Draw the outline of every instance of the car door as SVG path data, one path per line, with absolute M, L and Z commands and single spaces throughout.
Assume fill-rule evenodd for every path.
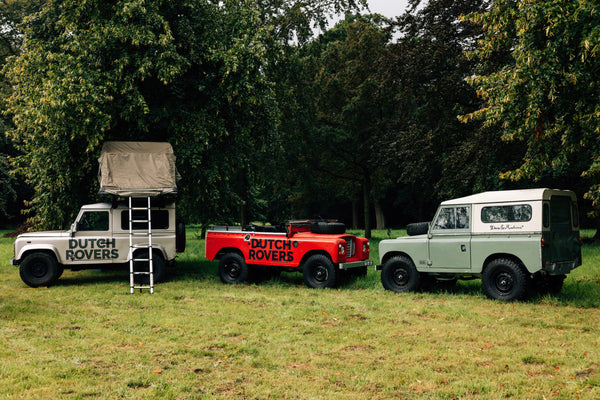
M 102 210 L 86 210 L 81 215 L 77 222 L 74 232 L 70 240 L 66 256 L 67 260 L 76 263 L 87 263 L 91 264 L 102 263 L 110 263 L 117 257 L 116 248 L 116 242 L 112 237 L 110 229 L 109 212 Z
M 438 212 L 430 230 L 429 237 L 429 263 L 431 269 L 449 269 L 453 270 L 458 269 L 469 270 L 471 267 L 471 236 L 470 232 L 471 220 L 471 207 L 466 205 L 459 206 L 442 206 Z

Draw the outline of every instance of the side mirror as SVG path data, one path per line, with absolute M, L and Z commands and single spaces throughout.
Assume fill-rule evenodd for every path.
M 73 237 L 75 233 L 77 230 L 77 223 L 74 223 L 71 225 L 70 232 L 71 237 Z

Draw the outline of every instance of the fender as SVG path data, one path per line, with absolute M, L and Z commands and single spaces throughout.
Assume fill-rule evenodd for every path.
M 60 256 L 58 249 L 53 245 L 48 245 L 30 244 L 22 247 L 19 253 L 15 256 L 15 260 L 20 263 L 26 255 L 27 253 L 32 252 L 36 252 L 43 251 L 52 252 L 56 258 L 59 263 L 63 263 L 63 259 Z

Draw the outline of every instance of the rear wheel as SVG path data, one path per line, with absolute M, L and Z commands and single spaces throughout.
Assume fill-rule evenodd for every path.
M 386 261 L 383 265 L 381 275 L 382 286 L 383 285 L 385 289 L 395 292 L 407 292 L 419 289 L 421 282 L 421 276 L 414 265 L 414 263 L 409 258 L 402 256 L 395 256 Z
M 482 285 L 484 293 L 491 299 L 510 301 L 521 300 L 525 298 L 527 294 L 529 285 L 529 279 L 526 272 L 522 266 L 513 260 L 507 259 L 497 259 L 490 262 L 485 268 L 482 275 Z
M 336 271 L 333 263 L 328 257 L 320 254 L 318 254 L 310 257 L 305 263 L 303 267 L 303 273 L 305 284 L 311 288 L 317 288 L 334 287 L 336 282 Z
M 31 287 L 52 286 L 58 279 L 61 273 L 61 270 L 55 257 L 47 253 L 41 252 L 34 252 L 25 257 L 20 266 L 20 274 L 22 281 Z
M 165 261 L 162 256 L 154 252 L 152 261 L 153 267 L 153 282 L 158 283 L 165 282 L 167 273 Z M 133 268 L 135 272 L 149 272 L 149 261 L 134 261 Z M 135 282 L 138 284 L 147 285 L 151 282 L 148 274 L 139 274 L 135 276 Z M 136 258 L 143 259 L 149 259 L 149 254 L 147 250 L 135 255 Z
M 227 253 L 219 260 L 219 276 L 222 282 L 228 284 L 235 284 L 243 282 L 248 278 L 249 270 L 247 265 L 243 257 L 236 253 Z

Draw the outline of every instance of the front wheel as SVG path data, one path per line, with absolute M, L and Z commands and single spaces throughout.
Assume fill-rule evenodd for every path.
M 414 264 L 409 258 L 401 256 L 395 256 L 386 261 L 383 265 L 381 275 L 382 286 L 383 285 L 385 289 L 395 292 L 403 292 L 416 291 L 420 287 L 421 281 L 421 277 Z
M 219 260 L 219 276 L 222 282 L 228 284 L 235 284 L 243 282 L 248 278 L 249 270 L 247 265 L 243 257 L 236 253 L 227 253 Z
M 334 287 L 336 282 L 336 271 L 333 263 L 328 257 L 320 254 L 318 254 L 310 257 L 305 263 L 303 267 L 303 276 L 306 285 L 311 288 L 317 288 Z
M 497 259 L 490 262 L 485 268 L 482 275 L 482 284 L 483 290 L 487 297 L 498 300 L 509 301 L 522 300 L 526 297 L 529 285 L 529 279 L 526 272 L 522 266 L 513 260 L 507 259 Z
M 61 270 L 55 257 L 47 253 L 39 252 L 35 252 L 26 256 L 20 266 L 20 276 L 24 283 L 31 287 L 35 288 L 45 286 L 52 286 L 58 279 L 61 273 Z

